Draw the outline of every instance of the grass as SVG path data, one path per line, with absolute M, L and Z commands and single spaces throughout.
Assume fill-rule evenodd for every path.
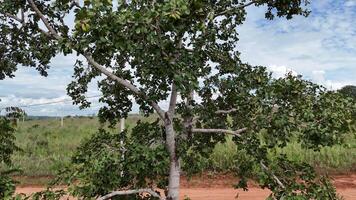
M 338 145 L 331 147 L 325 147 L 320 150 L 320 152 L 316 152 L 312 150 L 307 150 L 303 149 L 301 145 L 295 142 L 288 144 L 288 146 L 283 149 L 279 149 L 279 151 L 285 153 L 289 159 L 299 162 L 306 162 L 312 165 L 321 171 L 325 171 L 331 173 L 347 173 L 356 170 L 356 146 L 355 148 L 356 140 L 351 140 L 354 145 Z
M 33 179 L 25 177 L 42 177 L 37 180 L 42 183 L 46 178 L 54 175 L 56 171 L 68 163 L 72 154 L 83 139 L 87 138 L 97 131 L 100 126 L 97 118 L 82 117 L 84 118 L 64 118 L 64 127 L 60 127 L 60 119 L 35 120 L 20 122 L 16 132 L 17 143 L 24 151 L 16 153 L 13 157 L 13 163 L 24 171 L 20 179 L 27 183 L 33 183 Z M 333 173 L 348 172 L 356 170 L 356 139 L 350 136 L 347 140 L 347 144 L 323 148 L 318 152 L 303 149 L 300 144 L 293 142 L 286 147 L 276 151 L 285 153 L 291 159 L 300 162 L 307 162 L 321 170 L 326 170 Z M 234 156 L 236 156 L 236 147 L 229 136 L 226 143 L 216 145 L 213 152 L 208 160 L 209 164 L 209 170 L 218 171 L 227 171 L 233 167 L 234 163 Z M 138 115 L 131 115 L 126 121 L 126 128 L 131 129 L 134 125 L 141 117 Z M 120 131 L 118 127 L 111 129 L 104 127 L 112 132 Z M 147 120 L 154 120 L 152 118 Z
M 215 171 L 228 171 L 228 170 L 233 168 L 234 162 L 234 158 L 236 158 L 236 154 L 237 154 L 236 150 L 236 146 L 234 142 L 232 141 L 232 137 L 228 137 L 225 143 L 217 143 L 215 147 L 212 154 L 210 155 L 209 162 L 209 168 Z
M 79 145 L 82 140 L 89 137 L 96 132 L 101 125 L 96 118 L 83 117 L 81 118 L 65 118 L 63 127 L 60 126 L 60 119 L 34 120 L 22 122 L 19 123 L 16 133 L 16 143 L 23 151 L 16 153 L 13 157 L 13 164 L 23 170 L 23 176 L 53 176 L 57 170 L 61 168 L 69 162 L 72 154 Z M 136 122 L 141 118 L 137 115 L 131 115 L 125 124 L 126 128 L 131 129 Z M 112 132 L 119 131 L 118 127 L 111 129 L 104 127 L 105 128 Z
M 302 148 L 302 146 L 300 143 L 294 142 L 289 143 L 285 148 L 281 148 L 277 149 L 276 153 L 283 153 L 287 155 L 288 159 L 301 163 L 304 162 L 308 163 L 316 168 L 319 172 L 326 172 L 334 174 L 345 174 L 356 171 L 356 140 L 354 134 L 350 134 L 346 140 L 345 144 L 336 145 L 332 147 L 324 147 L 319 151 L 315 151 Z M 216 145 L 214 150 L 210 158 L 210 166 L 213 170 L 218 171 L 225 171 L 233 168 L 234 163 L 233 158 L 237 155 L 235 142 L 234 144 L 230 137 L 226 140 L 226 143 L 222 144 L 220 143 Z
M 18 146 L 24 150 L 14 155 L 13 159 L 13 163 L 19 166 L 24 171 L 24 175 L 29 176 L 44 176 L 53 175 L 53 172 L 60 168 L 62 166 L 69 162 L 70 157 L 72 153 L 76 148 L 82 139 L 88 137 L 94 133 L 99 125 L 95 119 L 86 119 L 64 119 L 65 126 L 60 128 L 60 121 L 55 119 L 27 121 L 19 124 L 16 134 L 17 142 Z

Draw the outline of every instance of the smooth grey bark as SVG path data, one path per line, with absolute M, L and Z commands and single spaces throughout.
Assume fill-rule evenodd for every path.
M 168 112 L 165 113 L 165 117 L 164 124 L 165 122 L 166 142 L 166 147 L 169 154 L 170 160 L 170 164 L 168 189 L 167 200 L 178 200 L 179 198 L 180 175 L 180 164 L 179 159 L 176 153 L 175 133 L 174 128 L 172 123 L 174 118 L 177 99 L 178 93 L 175 83 L 173 82 L 172 86 L 172 90 L 171 94 L 169 107 Z
M 202 129 L 194 128 L 193 127 L 192 132 L 197 133 L 220 133 L 234 135 L 234 136 L 241 137 L 240 133 L 242 133 L 248 130 L 246 129 L 248 128 L 244 128 L 240 129 L 234 131 L 226 129 Z
M 170 119 L 171 118 L 167 116 L 166 123 L 165 121 L 166 142 L 166 146 L 169 153 L 170 159 L 169 181 L 168 188 L 167 200 L 178 200 L 179 198 L 180 175 L 180 163 L 178 158 L 176 154 L 175 137 L 175 132 L 173 128 L 173 125 Z

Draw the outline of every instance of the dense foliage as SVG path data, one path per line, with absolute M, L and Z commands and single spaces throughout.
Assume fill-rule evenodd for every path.
M 11 163 L 11 155 L 16 149 L 16 147 L 14 143 L 13 129 L 10 125 L 10 123 L 8 119 L 0 117 L 0 162 L 1 164 L 5 163 L 6 165 L 10 165 Z M 15 189 L 15 182 L 8 176 L 11 171 L 4 171 L 0 169 L 0 198 L 3 199 L 9 197 L 14 193 Z
M 339 92 L 349 98 L 353 99 L 353 100 L 356 104 L 356 86 L 350 85 L 346 85 L 348 86 L 345 86 L 339 90 Z M 353 112 L 353 118 L 355 125 L 356 123 L 356 107 Z
M 356 102 L 356 86 L 350 85 L 348 85 L 343 87 L 338 91 L 348 97 L 353 98 Z
M 69 189 L 72 194 L 88 198 L 106 194 L 118 188 L 134 189 L 139 188 L 152 187 L 156 186 L 163 189 L 167 182 L 167 175 L 169 159 L 161 137 L 162 132 L 161 128 L 157 126 L 157 122 L 150 124 L 140 123 L 132 132 L 132 137 L 128 138 L 125 132 L 117 134 L 111 134 L 103 130 L 101 130 L 91 138 L 82 144 L 72 159 L 72 163 L 67 169 L 63 171 L 59 181 L 66 182 L 71 186 Z M 149 128 L 145 130 L 139 129 L 146 124 Z M 146 133 L 148 137 L 141 137 L 142 130 Z M 136 193 L 132 198 L 139 197 Z
M 12 169 L 12 164 L 11 157 L 14 152 L 20 150 L 15 143 L 15 139 L 14 132 L 15 130 L 11 124 L 11 121 L 7 117 L 11 116 L 15 116 L 20 109 L 11 107 L 5 109 L 6 111 L 5 116 L 0 116 L 0 199 L 4 199 L 11 198 L 15 191 L 16 182 L 9 176 L 19 170 L 15 169 Z M 5 165 L 8 169 L 2 169 Z
M 177 200 L 179 195 L 179 179 L 181 170 L 189 174 L 197 172 L 201 166 L 199 160 L 211 152 L 216 143 L 225 141 L 227 134 L 232 134 L 239 151 L 246 151 L 246 158 L 237 163 L 236 173 L 242 180 L 235 186 L 247 189 L 246 178 L 254 178 L 262 186 L 272 190 L 271 199 L 336 199 L 335 191 L 327 179 L 317 177 L 312 168 L 306 164 L 301 165 L 288 160 L 281 154 L 272 160 L 267 153 L 277 147 L 284 147 L 294 137 L 305 147 L 317 150 L 323 146 L 330 146 L 341 142 L 348 130 L 348 122 L 354 105 L 338 93 L 327 91 L 322 87 L 304 80 L 299 76 L 288 74 L 284 78 L 272 79 L 265 67 L 248 65 L 240 60 L 237 46 L 238 36 L 237 28 L 245 21 L 247 6 L 262 6 L 266 9 L 265 17 L 270 20 L 280 16 L 289 19 L 296 15 L 308 16 L 308 0 L 245 0 L 237 1 L 215 0 L 156 0 L 110 1 L 87 0 L 83 2 L 66 0 L 57 1 L 41 0 L 3 0 L 0 6 L 0 54 L 2 58 L 0 65 L 0 79 L 11 77 L 19 64 L 36 68 L 42 75 L 46 75 L 51 59 L 58 54 L 67 55 L 77 53 L 78 59 L 74 66 L 74 79 L 67 89 L 74 102 L 84 108 L 91 105 L 85 97 L 89 84 L 94 78 L 104 74 L 98 85 L 104 96 L 99 100 L 106 105 L 98 112 L 102 121 L 109 121 L 113 126 L 120 117 L 126 117 L 133 108 L 133 98 L 139 106 L 141 112 L 148 116 L 156 112 L 159 118 L 155 123 L 138 123 L 130 134 L 125 132 L 113 135 L 101 131 L 91 139 L 83 143 L 72 160 L 73 168 L 68 170 L 64 179 L 70 186 L 72 194 L 86 198 L 102 196 L 112 190 L 125 190 L 143 188 L 153 189 L 160 188 L 166 192 L 161 199 Z M 169 107 L 166 111 L 159 105 L 160 101 L 169 101 Z M 152 191 L 147 198 L 159 198 L 157 192 Z M 132 199 L 145 198 L 133 191 Z M 74 27 L 66 24 L 68 20 L 72 20 Z M 70 18 L 73 13 L 76 20 Z

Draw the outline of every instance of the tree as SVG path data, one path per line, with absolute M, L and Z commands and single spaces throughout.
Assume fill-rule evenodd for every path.
M 351 98 L 356 104 L 356 86 L 350 85 L 346 85 L 348 86 L 345 86 L 339 90 L 338 89 L 339 93 L 340 93 L 347 97 Z M 353 119 L 355 123 L 356 121 L 356 108 L 354 108 L 353 113 Z
M 83 2 L 66 0 L 57 1 L 41 0 L 2 0 L 0 7 L 1 18 L 0 47 L 0 78 L 12 77 L 18 65 L 34 67 L 45 77 L 53 56 L 75 54 L 79 57 L 74 66 L 74 80 L 67 88 L 68 93 L 82 109 L 91 105 L 85 98 L 89 83 L 96 77 L 103 76 L 98 85 L 103 94 L 100 101 L 107 105 L 100 109 L 99 115 L 102 120 L 115 124 L 119 118 L 127 117 L 132 108 L 134 98 L 145 117 L 157 113 L 158 121 L 151 123 L 138 123 L 129 137 L 122 134 L 110 135 L 105 131 L 83 144 L 72 160 L 78 168 L 76 179 L 80 182 L 72 191 L 78 195 L 103 199 L 116 195 L 134 194 L 133 198 L 142 198 L 138 193 L 147 192 L 154 198 L 178 200 L 181 170 L 193 173 L 195 161 L 209 153 L 217 142 L 224 141 L 226 134 L 232 135 L 240 150 L 244 150 L 250 159 L 240 165 L 236 172 L 242 178 L 237 187 L 247 188 L 246 178 L 251 176 L 251 168 L 256 167 L 259 172 L 258 178 L 262 187 L 266 187 L 274 191 L 272 198 L 300 196 L 310 198 L 333 194 L 324 178 L 317 180 L 312 170 L 306 165 L 298 165 L 289 161 L 281 154 L 274 165 L 267 155 L 275 146 L 284 146 L 293 138 L 297 138 L 307 147 L 315 148 L 340 142 L 347 131 L 346 120 L 350 114 L 342 109 L 350 106 L 348 101 L 341 98 L 336 94 L 311 83 L 290 75 L 283 79 L 273 80 L 264 67 L 253 67 L 241 61 L 236 45 L 238 38 L 237 28 L 244 22 L 248 6 L 264 6 L 266 10 L 265 17 L 271 20 L 277 17 L 291 18 L 296 15 L 308 16 L 309 12 L 306 8 L 308 0 L 248 0 L 236 1 L 214 0 L 155 0 L 111 1 L 87 0 Z M 155 186 L 166 191 L 166 198 L 154 191 Z M 158 104 L 162 101 L 169 101 L 169 106 L 166 111 Z M 105 197 L 108 188 L 127 190 L 114 192 Z M 102 189 L 98 184 L 110 186 Z M 150 188 L 141 190 L 137 187 Z
M 10 159 L 11 155 L 15 149 L 14 148 L 16 147 L 14 143 L 14 136 L 12 135 L 13 129 L 10 125 L 10 122 L 6 119 L 1 117 L 0 120 L 0 145 L 1 143 L 0 150 L 0 163 L 8 165 L 12 164 Z M 0 171 L 0 198 L 3 199 L 10 196 L 14 194 L 15 188 L 15 183 L 8 175 L 11 171 L 5 170 L 7 171 L 1 170 Z
M 12 169 L 12 164 L 11 157 L 14 152 L 20 150 L 15 143 L 15 137 L 13 134 L 15 130 L 11 125 L 10 121 L 7 117 L 15 116 L 21 113 L 25 113 L 21 109 L 14 107 L 8 107 L 4 109 L 6 111 L 5 116 L 0 116 L 0 166 L 0 181 L 0 198 L 3 199 L 10 198 L 14 194 L 15 190 L 15 186 L 16 182 L 8 175 L 18 171 L 17 169 Z M 3 170 L 2 167 L 6 166 L 10 168 L 10 170 Z
M 350 85 L 348 85 L 343 87 L 338 91 L 348 97 L 353 98 L 355 101 L 356 99 L 356 86 Z

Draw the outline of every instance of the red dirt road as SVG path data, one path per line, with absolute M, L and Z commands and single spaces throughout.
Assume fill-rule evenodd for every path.
M 181 190 L 182 196 L 181 200 L 182 199 L 184 199 L 184 195 L 186 195 L 192 199 L 193 200 L 236 200 L 235 196 L 236 197 L 238 197 L 237 200 L 265 200 L 268 196 L 270 194 L 269 191 L 260 189 L 258 188 L 251 188 L 249 191 L 245 192 L 240 190 L 236 190 L 227 188 L 211 188 L 213 189 L 205 188 L 200 188 L 188 189 L 184 188 Z M 345 199 L 346 200 L 356 200 L 356 188 L 350 189 L 352 188 L 348 189 L 342 189 L 338 190 L 339 194 L 341 194 Z
M 192 180 L 188 181 L 183 178 L 182 182 L 181 195 L 181 200 L 186 196 L 193 200 L 235 200 L 238 195 L 238 200 L 264 200 L 269 194 L 269 190 L 263 190 L 251 185 L 250 189 L 246 192 L 241 190 L 234 190 L 231 186 L 236 180 L 230 176 L 226 175 L 222 175 L 211 177 L 205 176 L 198 178 L 193 178 Z M 346 200 L 356 200 L 356 174 L 353 175 L 337 176 L 334 177 L 334 184 L 337 188 L 338 193 L 342 195 Z M 17 189 L 17 193 L 22 193 L 29 194 L 34 192 L 41 191 L 43 187 L 24 186 Z
M 265 200 L 268 195 L 269 195 L 269 191 L 256 188 L 252 188 L 246 192 L 240 190 L 236 190 L 232 188 L 181 188 L 181 199 L 183 200 L 185 196 L 190 197 L 191 200 L 236 200 L 237 195 L 239 200 Z M 338 189 L 338 192 L 347 200 L 356 200 L 356 188 L 350 188 L 348 189 Z M 17 190 L 18 193 L 23 193 L 28 194 L 40 191 L 44 188 L 38 187 L 24 187 Z

